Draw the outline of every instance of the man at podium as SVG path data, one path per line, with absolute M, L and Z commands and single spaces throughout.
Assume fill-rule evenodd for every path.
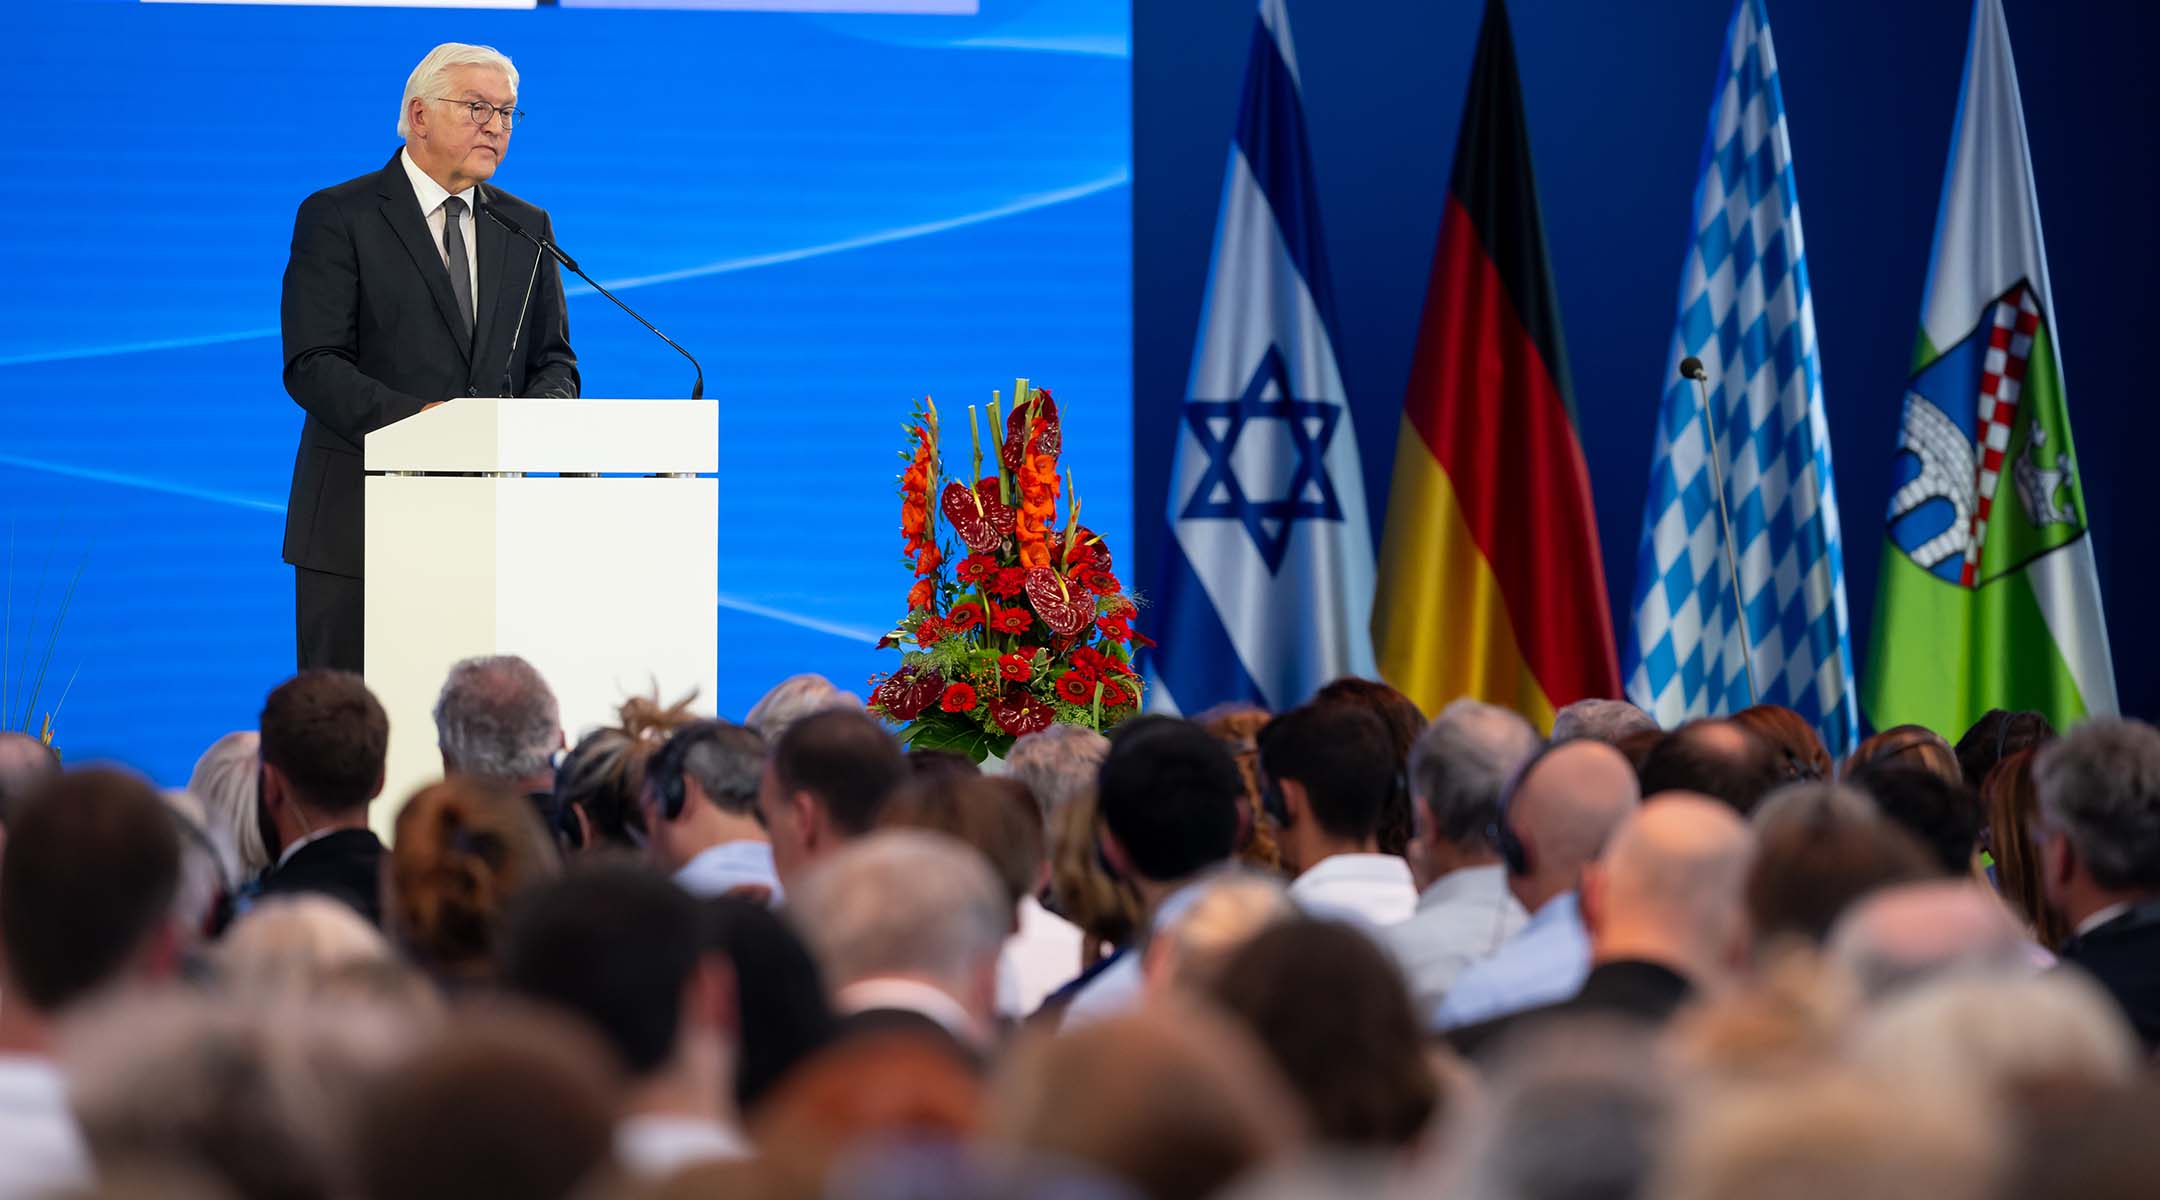
M 283 287 L 281 314 L 285 389 L 306 412 L 289 499 L 283 558 L 295 567 L 298 666 L 361 670 L 363 665 L 363 439 L 367 433 L 461 396 L 578 396 L 580 380 L 568 338 L 564 295 L 555 262 L 484 213 L 493 206 L 520 228 L 553 240 L 546 211 L 487 184 L 504 157 L 517 121 L 518 71 L 507 57 L 489 47 L 447 42 L 429 52 L 407 78 L 397 129 L 405 144 L 382 169 L 310 195 L 299 207 Z

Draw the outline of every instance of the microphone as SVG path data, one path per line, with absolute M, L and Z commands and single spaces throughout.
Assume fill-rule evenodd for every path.
M 538 270 L 545 256 L 537 253 L 530 273 L 501 377 L 500 386 L 501 396 L 512 397 L 512 373 L 523 326 L 536 283 Z
M 1701 402 L 1701 413 L 1721 528 L 1724 555 L 1735 600 L 1736 613 L 1743 637 L 1743 663 L 1751 703 L 1760 703 L 1753 663 L 1753 640 L 1748 621 L 1734 546 L 1733 534 L 1722 476 L 1721 451 L 1710 417 L 1710 405 L 1707 390 L 1707 371 L 1699 357 L 1685 356 L 1678 365 L 1679 376 L 1695 381 Z
M 696 373 L 690 399 L 701 399 L 704 384 L 702 368 L 694 356 L 615 295 L 584 272 L 575 261 L 550 240 L 529 232 L 494 204 L 484 202 L 479 206 L 484 213 L 510 233 L 526 240 L 554 258 L 691 363 Z

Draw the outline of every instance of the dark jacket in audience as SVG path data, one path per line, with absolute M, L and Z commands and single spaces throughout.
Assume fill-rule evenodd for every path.
M 316 894 L 324 895 L 350 906 L 379 929 L 382 923 L 381 892 L 381 862 L 386 849 L 373 831 L 364 828 L 338 830 L 299 847 L 291 856 L 270 868 L 263 877 L 258 891 L 262 898 Z
M 1448 1032 L 1445 1040 L 1464 1057 L 1474 1057 L 1502 1043 L 1507 1036 L 1539 1024 L 1566 1018 L 1614 1018 L 1660 1027 L 1693 996 L 1694 988 L 1687 978 L 1664 964 L 1642 960 L 1619 960 L 1594 966 L 1578 994 L 1567 1000 L 1463 1027 Z
M 2136 906 L 2087 933 L 2071 939 L 2061 952 L 2061 959 L 2085 970 L 2116 999 L 2148 1051 L 2160 1050 L 2160 898 Z

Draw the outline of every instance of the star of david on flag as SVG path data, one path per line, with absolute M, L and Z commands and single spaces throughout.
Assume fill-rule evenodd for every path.
M 1786 117 L 1764 0 L 1738 0 L 1728 26 L 1695 198 L 1694 238 L 1687 252 L 1637 556 L 1633 613 L 1622 670 L 1628 696 L 1668 727 L 1693 716 L 1731 712 L 1756 701 L 1793 707 L 1815 726 L 1833 755 L 1847 752 L 1858 738 L 1841 543 L 1815 328 Z M 1678 362 L 1693 354 L 1707 369 L 1709 421 L 1715 426 L 1739 579 L 1738 598 L 1731 584 L 1704 428 L 1704 406 L 1694 383 L 1678 377 Z M 1749 665 L 1758 693 L 1749 695 Z
M 1226 169 L 1206 295 L 1182 410 L 1165 512 L 1170 527 L 1155 605 L 1142 615 L 1160 646 L 1147 660 L 1152 705 L 1171 711 L 1195 711 L 1233 700 L 1281 711 L 1299 704 L 1335 677 L 1376 675 L 1368 625 L 1374 589 L 1374 556 L 1357 446 L 1333 345 L 1334 307 L 1320 231 L 1294 51 L 1283 0 L 1260 0 L 1239 114 Z

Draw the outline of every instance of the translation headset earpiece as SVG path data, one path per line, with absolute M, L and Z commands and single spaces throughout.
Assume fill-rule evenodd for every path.
M 692 723 L 676 731 L 654 756 L 647 769 L 647 778 L 654 789 L 664 818 L 672 822 L 680 818 L 686 801 L 685 767 L 689 754 L 699 745 L 716 738 L 728 726 L 723 722 L 707 720 Z
M 1562 742 L 1546 742 L 1511 775 L 1502 791 L 1490 837 L 1510 876 L 1525 876 L 1531 873 L 1528 850 L 1512 826 L 1511 815 L 1517 793 L 1537 765 Z

